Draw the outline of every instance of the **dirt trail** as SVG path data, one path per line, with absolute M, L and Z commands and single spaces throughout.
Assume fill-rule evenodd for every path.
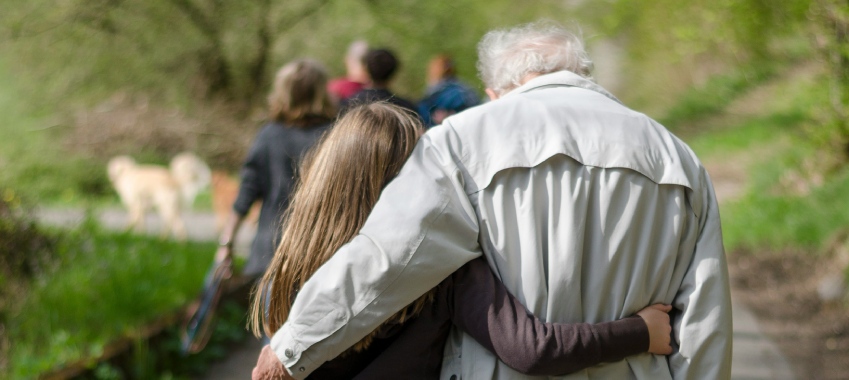
M 817 287 L 824 274 L 832 271 L 833 259 L 815 252 L 792 250 L 737 252 L 729 253 L 729 266 L 734 304 L 734 361 L 732 379 L 789 379 L 794 377 L 808 379 L 849 379 L 849 309 L 840 304 L 823 304 L 817 293 Z M 749 152 L 725 157 L 722 161 L 704 163 L 712 177 L 719 202 L 724 203 L 743 195 L 746 188 L 746 167 L 758 153 Z
M 732 379 L 740 379 L 787 380 L 796 378 L 791 364 L 773 340 L 764 334 L 759 320 L 737 293 L 741 292 L 732 281 L 732 301 L 734 328 L 733 345 Z M 742 154 L 737 156 L 727 157 L 720 161 L 705 162 L 705 166 L 710 174 L 719 204 L 723 204 L 744 195 L 746 187 L 746 167 L 751 160 L 750 156 Z
M 839 304 L 822 304 L 817 294 L 817 285 L 823 274 L 832 269 L 833 260 L 817 252 L 784 249 L 775 251 L 763 250 L 756 252 L 729 252 L 729 266 L 734 304 L 734 359 L 733 378 L 748 379 L 789 378 L 794 375 L 801 379 L 848 379 L 849 373 L 849 308 Z M 720 129 L 736 125 L 743 119 L 768 115 L 783 106 L 776 102 L 774 94 L 786 91 L 795 84 L 811 81 L 821 68 L 814 63 L 798 67 L 768 83 L 757 87 L 732 103 L 726 111 L 707 123 Z M 706 160 L 704 164 L 711 176 L 720 204 L 726 204 L 745 194 L 751 165 L 774 153 L 775 145 L 758 145 L 752 148 Z M 797 187 L 789 186 L 786 190 L 791 191 Z

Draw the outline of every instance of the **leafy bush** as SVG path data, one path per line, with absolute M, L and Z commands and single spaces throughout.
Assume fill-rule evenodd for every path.
M 49 273 L 38 275 L 32 282 L 28 297 L 9 315 L 7 329 L 10 340 L 14 342 L 9 354 L 11 360 L 10 375 L 14 378 L 30 378 L 63 364 L 101 353 L 106 344 L 119 337 L 128 335 L 145 324 L 184 305 L 198 293 L 215 247 L 210 243 L 164 241 L 147 237 L 105 232 L 92 222 L 87 222 L 78 230 L 72 232 L 56 244 L 57 266 Z
M 80 375 L 78 379 L 112 380 L 131 379 L 156 379 L 169 380 L 197 378 L 207 372 L 209 365 L 221 360 L 230 353 L 229 348 L 245 339 L 249 332 L 245 329 L 246 317 L 246 308 L 244 304 L 230 300 L 224 300 L 217 313 L 215 330 L 204 350 L 196 354 L 186 356 L 181 353 L 180 329 L 176 326 L 169 327 L 160 334 L 148 340 L 137 340 L 128 352 L 108 361 L 99 363 L 92 369 Z
M 849 39 L 846 32 L 849 27 L 849 5 L 845 1 L 831 0 L 813 0 L 809 17 L 815 26 L 814 31 L 817 50 L 829 68 L 828 86 L 823 86 L 829 96 L 828 109 L 821 114 L 822 125 L 826 138 L 823 148 L 829 149 L 839 156 L 841 165 L 849 162 L 849 122 L 846 117 L 849 113 Z
M 816 250 L 837 229 L 849 224 L 849 198 L 843 196 L 849 192 L 849 171 L 845 168 L 835 170 L 826 176 L 822 175 L 829 160 L 822 156 L 822 144 L 827 138 L 811 138 L 829 132 L 816 120 L 817 105 L 824 101 L 822 77 L 802 75 L 790 78 L 777 86 L 771 85 L 771 98 L 764 106 L 762 116 L 751 117 L 736 124 L 707 130 L 688 141 L 704 162 L 722 162 L 726 165 L 741 165 L 746 173 L 744 180 L 747 187 L 745 194 L 740 198 L 721 205 L 722 224 L 726 248 L 730 251 L 761 251 L 765 248 L 804 248 Z M 803 196 L 787 187 L 788 173 L 798 173 L 800 182 L 819 175 L 823 179 L 821 187 L 807 184 L 809 191 Z M 737 162 L 737 157 L 746 162 Z
M 31 214 L 31 210 L 12 189 L 0 189 L 0 375 L 8 365 L 8 353 L 10 346 L 7 326 L 10 314 L 25 296 L 27 288 L 27 284 L 32 277 L 42 272 L 50 265 L 54 258 L 53 251 L 57 236 L 45 232 L 36 225 Z
M 712 78 L 703 86 L 693 88 L 685 92 L 674 106 L 668 110 L 666 116 L 661 119 L 661 123 L 670 128 L 674 129 L 683 124 L 715 115 L 723 110 L 732 102 L 746 91 L 772 77 L 776 72 L 774 65 L 760 64 L 748 68 L 740 69 L 724 75 L 719 75 Z
M 727 248 L 731 250 L 738 248 L 768 248 L 789 247 L 818 248 L 835 231 L 843 226 L 849 225 L 849 216 L 846 212 L 849 207 L 849 199 L 844 195 L 849 194 L 849 171 L 845 170 L 834 176 L 822 186 L 814 189 L 809 196 L 803 197 L 790 196 L 754 190 L 745 198 L 727 205 L 723 210 L 723 227 Z M 776 181 L 778 172 L 762 166 L 754 170 L 764 170 L 766 175 Z
M 26 204 L 13 189 L 0 189 L 0 274 L 5 278 L 28 278 L 43 271 L 44 267 L 49 264 L 53 255 L 53 248 L 56 241 L 56 237 L 40 229 L 35 223 L 31 208 Z
M 224 359 L 230 352 L 230 348 L 237 342 L 244 341 L 249 334 L 246 325 L 247 308 L 245 304 L 229 300 L 221 304 L 216 316 L 215 329 L 206 347 L 199 353 L 187 356 L 182 355 L 180 349 L 180 330 L 175 326 L 167 330 L 162 340 L 149 348 L 151 360 L 149 361 L 147 371 L 155 373 L 157 377 L 196 377 L 203 374 L 210 364 Z M 147 378 L 143 377 L 133 376 L 133 378 Z

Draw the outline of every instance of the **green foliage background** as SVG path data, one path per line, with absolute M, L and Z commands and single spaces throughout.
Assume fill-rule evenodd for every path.
M 763 0 L 696 0 L 683 4 L 674 0 L 537 1 L 531 6 L 506 0 L 417 1 L 413 0 L 296 0 L 281 2 L 258 0 L 231 2 L 216 0 L 71 0 L 59 2 L 47 0 L 3 0 L 4 13 L 0 13 L 0 42 L 14 71 L 30 77 L 35 91 L 49 99 L 96 101 L 120 89 L 151 92 L 164 100 L 188 106 L 193 96 L 222 96 L 232 101 L 260 107 L 273 70 L 293 58 L 310 55 L 327 63 L 335 74 L 343 73 L 342 56 L 349 42 L 363 38 L 378 46 L 388 46 L 398 52 L 404 66 L 397 84 L 402 93 L 413 96 L 423 91 L 425 63 L 430 56 L 442 51 L 456 55 L 461 76 L 474 82 L 475 44 L 487 30 L 545 18 L 581 28 L 590 45 L 602 39 L 611 39 L 627 51 L 622 64 L 628 74 L 627 98 L 646 99 L 669 82 L 658 81 L 671 73 L 690 73 L 690 78 L 675 78 L 680 90 L 733 67 L 814 53 L 810 46 L 815 33 L 822 30 L 823 10 L 837 0 L 790 0 L 779 2 Z
M 290 1 L 250 0 L 235 2 L 216 0 L 71 0 L 59 2 L 47 0 L 2 0 L 4 12 L 0 13 L 0 42 L 9 70 L 27 78 L 26 101 L 66 112 L 97 104 L 117 92 L 144 93 L 156 103 L 195 112 L 211 99 L 223 99 L 237 119 L 261 118 L 264 97 L 274 70 L 293 58 L 308 56 L 324 61 L 335 75 L 343 75 L 342 57 L 350 41 L 361 39 L 396 50 L 403 64 L 394 87 L 403 95 L 416 99 L 423 92 L 426 61 L 433 55 L 444 51 L 456 57 L 461 77 L 483 90 L 475 77 L 476 43 L 487 30 L 547 18 L 581 30 L 591 49 L 600 43 L 612 42 L 624 51 L 615 64 L 625 82 L 617 86 L 619 96 L 636 107 L 661 117 L 683 91 L 739 67 L 755 68 L 763 63 L 810 58 L 820 52 L 841 51 L 846 42 L 829 36 L 836 34 L 825 21 L 840 17 L 822 9 L 840 8 L 836 0 L 789 0 L 775 3 L 765 0 L 696 0 L 683 4 L 674 0 L 536 1 L 532 6 L 507 0 L 416 1 L 412 0 L 294 0 Z
M 397 51 L 404 66 L 397 86 L 411 96 L 423 92 L 425 64 L 431 55 L 444 51 L 456 55 L 462 77 L 474 79 L 475 42 L 490 28 L 530 21 L 546 14 L 565 19 L 570 16 L 554 1 L 538 1 L 531 7 L 504 0 L 486 2 L 467 0 L 443 2 L 359 0 L 353 1 L 299 0 L 280 2 L 261 0 L 230 2 L 215 0 L 91 1 L 6 0 L 0 20 L 3 47 L 13 53 L 13 69 L 31 77 L 39 95 L 53 99 L 96 100 L 119 89 L 151 92 L 167 101 L 185 104 L 188 96 L 221 96 L 231 101 L 260 106 L 271 75 L 275 68 L 296 57 L 309 56 L 325 61 L 335 74 L 343 74 L 342 57 L 349 43 L 356 39 L 366 39 L 374 46 L 387 46 Z
M 446 52 L 455 56 L 461 78 L 483 90 L 475 75 L 476 43 L 487 30 L 546 18 L 580 29 L 600 68 L 610 68 L 615 75 L 598 79 L 631 107 L 653 116 L 690 143 L 704 161 L 723 160 L 728 165 L 745 165 L 748 186 L 740 198 L 722 206 L 726 246 L 732 251 L 800 247 L 813 250 L 849 220 L 849 176 L 845 167 L 849 134 L 846 108 L 849 98 L 849 3 L 836 0 L 696 0 L 685 2 L 669 0 L 536 1 L 531 4 L 506 0 L 417 1 L 413 0 L 247 0 L 236 2 L 217 0 L 0 0 L 0 185 L 14 194 L 28 194 L 40 203 L 81 204 L 116 201 L 102 167 L 107 159 L 120 151 L 147 162 L 164 163 L 179 149 L 193 149 L 217 167 L 234 168 L 264 115 L 264 98 L 275 69 L 293 58 L 308 56 L 324 61 L 334 76 L 343 75 L 342 57 L 351 40 L 366 39 L 374 46 L 394 48 L 403 63 L 394 90 L 413 99 L 423 92 L 425 65 L 433 54 Z M 29 283 L 27 301 L 13 306 L 2 302 L 2 320 L 22 343 L 13 348 L 14 373 L 26 378 L 64 360 L 98 352 L 107 341 L 155 315 L 181 305 L 196 290 L 205 267 L 191 267 L 198 257 L 208 262 L 211 251 L 207 245 L 164 242 L 123 234 L 110 234 L 89 226 L 57 244 L 51 255 L 62 269 Z M 828 173 L 825 182 L 804 195 L 789 194 L 781 186 L 787 172 L 807 170 L 806 162 Z M 744 115 L 732 115 L 728 107 L 774 81 L 762 111 Z M 141 134 L 113 134 L 120 116 L 131 120 L 127 129 Z M 0 273 L 0 287 L 9 293 L 10 273 Z M 0 336 L 0 353 L 9 353 L 8 338 Z M 812 73 L 802 81 L 793 76 L 798 70 Z M 603 54 L 605 46 L 613 46 L 618 54 Z M 129 304 L 126 299 L 146 297 L 147 301 Z M 735 162 L 727 157 L 747 157 L 751 162 Z M 8 364 L 0 354 L 0 375 Z M 115 371 L 103 366 L 103 378 Z

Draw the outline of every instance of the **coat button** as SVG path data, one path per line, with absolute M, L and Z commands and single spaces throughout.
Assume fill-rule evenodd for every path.
M 300 367 L 299 370 L 300 372 L 304 372 L 305 370 L 305 368 L 304 367 Z
M 284 351 L 284 355 L 288 358 L 292 358 L 293 356 L 294 355 L 292 350 L 291 349 L 287 349 Z
M 450 380 L 457 380 L 457 376 L 455 375 L 451 375 Z

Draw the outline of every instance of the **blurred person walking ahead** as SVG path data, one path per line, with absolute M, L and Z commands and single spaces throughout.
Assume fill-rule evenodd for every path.
M 416 107 L 413 103 L 406 99 L 397 95 L 388 88 L 397 71 L 400 64 L 397 58 L 393 52 L 387 49 L 375 49 L 368 52 L 365 56 L 364 60 L 365 66 L 369 76 L 369 82 L 366 87 L 350 98 L 340 103 L 340 114 L 344 114 L 346 110 L 356 106 L 381 101 L 385 101 L 396 105 L 406 109 L 413 113 L 417 113 Z
M 427 78 L 428 88 L 423 99 L 418 104 L 419 113 L 427 127 L 438 125 L 447 117 L 479 104 L 480 100 L 477 94 L 468 86 L 460 81 L 456 75 L 456 66 L 453 59 L 447 55 L 441 54 L 433 58 L 428 64 Z
M 334 97 L 337 102 L 346 100 L 364 88 L 365 85 L 369 80 L 364 61 L 365 56 L 368 51 L 368 44 L 364 41 L 358 40 L 351 43 L 347 51 L 344 61 L 346 69 L 346 76 L 341 78 L 336 78 L 330 81 L 327 86 L 329 94 Z
M 215 259 L 220 261 L 229 258 L 232 253 L 232 244 L 242 221 L 255 201 L 262 201 L 256 236 L 252 245 L 250 255 L 243 271 L 245 276 L 258 277 L 263 273 L 273 257 L 275 248 L 279 242 L 280 220 L 288 204 L 297 173 L 296 169 L 305 151 L 311 147 L 329 126 L 335 111 L 326 91 L 327 77 L 326 70 L 319 62 L 308 59 L 298 59 L 284 66 L 278 71 L 268 101 L 270 120 L 260 131 L 252 145 L 242 167 L 239 193 L 219 238 L 219 248 Z

